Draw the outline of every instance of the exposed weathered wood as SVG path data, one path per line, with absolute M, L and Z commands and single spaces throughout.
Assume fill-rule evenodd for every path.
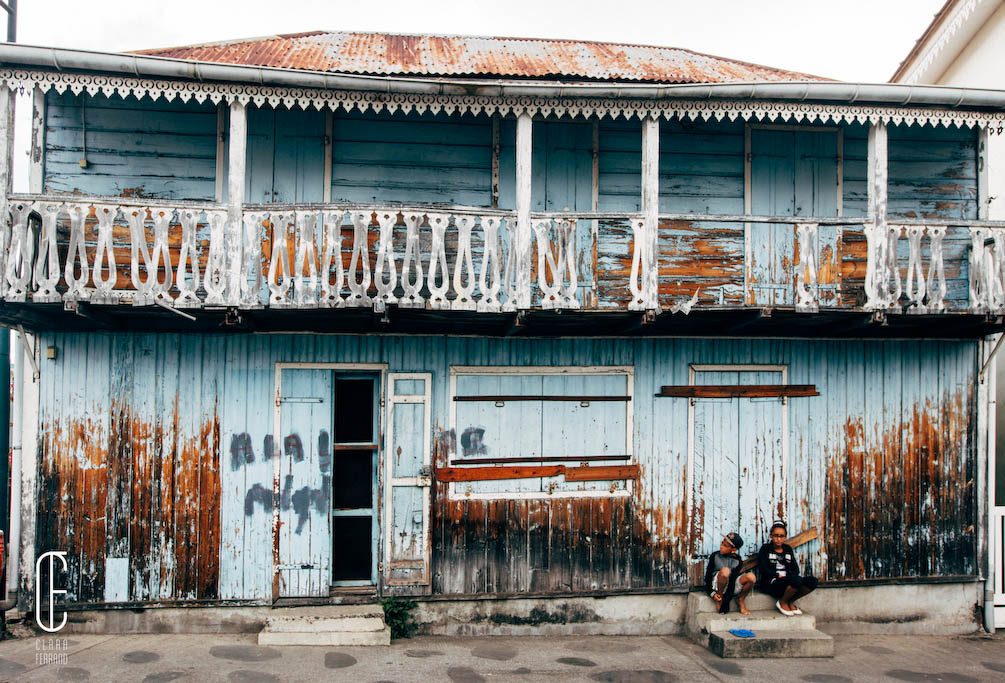
M 820 395 L 815 385 L 688 385 L 680 386 L 664 385 L 656 396 L 661 397 L 702 398 L 722 398 L 741 397 L 748 398 L 771 397 L 811 397 Z
M 642 136 L 642 189 L 641 204 L 643 216 L 640 220 L 633 220 L 634 242 L 629 288 L 632 295 L 632 300 L 628 307 L 633 310 L 649 310 L 658 308 L 658 272 L 657 249 L 659 213 L 659 119 L 649 116 L 643 121 Z
M 227 303 L 236 304 L 241 300 L 242 294 L 247 288 L 247 284 L 242 285 L 242 279 L 247 282 L 243 266 L 245 250 L 258 254 L 257 244 L 244 245 L 245 237 L 243 226 L 243 207 L 245 198 L 247 146 L 247 118 L 246 105 L 238 101 L 230 102 L 229 119 L 229 145 L 227 186 L 228 190 L 227 204 L 226 251 L 227 291 L 225 297 Z
M 29 160 L 29 192 L 40 193 L 45 190 L 44 181 L 44 171 L 46 136 L 46 114 L 45 95 L 40 88 L 36 86 L 33 91 L 32 106 L 32 139 Z
M 216 133 L 215 183 L 214 188 L 214 198 L 217 203 L 223 203 L 226 187 L 228 182 L 226 173 L 227 165 L 227 116 L 228 108 L 223 102 L 217 104 Z
M 530 466 L 522 467 L 518 466 L 498 467 L 452 467 L 436 468 L 435 475 L 437 480 L 443 482 L 461 482 L 518 479 L 558 476 L 564 472 L 565 467 L 561 465 L 553 466 Z
M 631 396 L 599 395 L 569 395 L 565 396 L 557 395 L 461 395 L 453 397 L 453 401 L 464 402 L 495 402 L 518 401 L 550 401 L 573 402 L 592 402 L 596 401 L 621 402 L 631 401 Z
M 869 222 L 865 228 L 868 246 L 867 271 L 865 279 L 866 301 L 865 310 L 879 310 L 891 307 L 899 298 L 901 290 L 899 272 L 897 268 L 897 244 L 899 229 L 891 230 L 887 224 L 888 182 L 888 134 L 886 124 L 876 123 L 869 127 L 867 153 L 868 175 L 867 185 Z
M 533 150 L 532 141 L 533 123 L 530 114 L 522 114 L 517 118 L 516 135 L 516 225 L 515 237 L 511 243 L 511 250 L 513 263 L 512 276 L 508 274 L 506 280 L 513 283 L 515 299 L 508 302 L 508 308 L 527 309 L 531 304 L 531 249 L 532 229 L 531 225 L 532 187 L 532 162 Z
M 640 465 L 635 464 L 631 465 L 594 466 L 576 467 L 566 467 L 564 475 L 567 481 L 597 481 L 637 479 L 640 475 Z

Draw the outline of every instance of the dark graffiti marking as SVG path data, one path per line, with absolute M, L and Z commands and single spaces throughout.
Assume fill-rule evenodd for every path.
M 284 438 L 284 451 L 287 456 L 292 456 L 295 462 L 302 462 L 304 459 L 304 450 L 302 441 L 299 435 L 295 433 L 293 433 Z
M 244 506 L 245 515 L 250 516 L 254 514 L 255 510 L 255 504 L 260 502 L 263 512 L 267 513 L 271 513 L 273 509 L 273 490 L 267 489 L 257 482 L 247 491 Z
M 286 475 L 280 501 L 281 510 L 287 511 L 292 507 L 297 517 L 297 525 L 295 529 L 296 534 L 300 535 L 309 517 L 312 504 L 319 513 L 326 514 L 328 509 L 329 499 L 329 493 L 331 486 L 331 475 L 322 476 L 322 484 L 320 489 L 313 489 L 305 486 L 293 492 L 293 475 Z
M 321 514 L 327 514 L 331 492 L 333 453 L 330 434 L 327 430 L 320 430 L 317 442 L 317 464 L 322 475 L 321 488 L 302 487 L 295 490 L 295 478 L 292 473 L 285 476 L 278 503 L 282 511 L 293 510 L 297 517 L 295 533 L 301 534 L 309 518 L 312 507 Z M 253 516 L 259 506 L 264 513 L 272 513 L 274 506 L 274 491 L 261 483 L 254 483 L 246 491 L 244 505 L 245 516 Z M 232 470 L 236 471 L 255 462 L 255 456 L 250 435 L 244 432 L 232 436 L 230 451 Z M 282 440 L 284 454 L 295 462 L 303 462 L 306 457 L 303 441 L 299 434 L 291 433 Z M 270 460 L 275 454 L 275 439 L 271 434 L 263 438 L 262 460 Z
M 330 437 L 327 430 L 321 430 L 318 439 L 319 468 L 321 472 L 329 472 L 332 465 L 332 456 L 330 446 Z
M 231 463 L 231 467 L 232 471 L 237 471 L 244 465 L 250 464 L 255 461 L 255 457 L 251 437 L 246 431 L 232 436 L 230 447 Z

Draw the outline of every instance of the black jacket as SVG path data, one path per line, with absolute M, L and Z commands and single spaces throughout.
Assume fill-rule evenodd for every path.
M 773 544 L 768 542 L 761 547 L 758 553 L 758 585 L 764 587 L 781 578 L 791 578 L 800 576 L 800 570 L 793 549 L 784 543 L 780 553 L 775 552 Z

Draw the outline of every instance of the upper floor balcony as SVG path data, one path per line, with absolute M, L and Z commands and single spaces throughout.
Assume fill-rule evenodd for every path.
M 808 336 L 975 336 L 999 329 L 1005 310 L 1005 224 L 987 220 L 986 128 L 842 118 L 813 123 L 760 116 L 576 116 L 537 112 L 352 111 L 249 102 L 178 101 L 39 88 L 35 90 L 31 193 L 8 195 L 0 246 L 0 321 L 32 328 L 454 332 L 484 334 L 666 334 Z

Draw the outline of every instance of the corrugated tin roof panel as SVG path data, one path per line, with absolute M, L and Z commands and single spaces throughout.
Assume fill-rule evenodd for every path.
M 738 81 L 828 80 L 820 77 L 698 53 L 678 48 L 578 41 L 490 37 L 416 35 L 344 32 L 309 32 L 182 47 L 142 50 L 138 54 L 197 61 L 328 72 L 385 75 L 505 77 L 510 78 L 534 78 L 553 77 L 611 81 L 634 81 L 668 83 L 713 83 Z

